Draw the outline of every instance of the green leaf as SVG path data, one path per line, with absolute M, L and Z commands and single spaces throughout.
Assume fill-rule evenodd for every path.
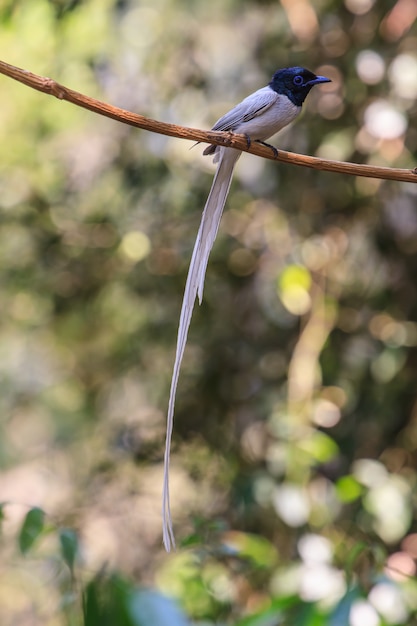
M 96 581 L 94 580 L 87 584 L 83 592 L 83 597 L 82 602 L 83 610 L 84 626 L 94 626 L 100 623 L 101 616 L 100 615 L 100 609 L 99 596 Z
M 306 439 L 300 442 L 299 447 L 310 455 L 316 462 L 325 463 L 329 461 L 337 455 L 339 451 L 339 448 L 333 439 L 324 433 L 319 431 L 315 431 Z
M 320 608 L 317 603 L 303 602 L 297 609 L 292 616 L 291 624 L 297 624 L 297 626 L 328 626 L 328 617 Z
M 336 490 L 340 501 L 345 503 L 349 503 L 354 501 L 360 497 L 363 494 L 364 490 L 363 486 L 358 482 L 354 476 L 350 475 L 346 475 L 338 479 L 336 483 Z
M 45 514 L 43 510 L 37 507 L 33 507 L 26 515 L 20 531 L 18 542 L 21 553 L 24 555 L 30 550 L 36 540 L 42 532 L 44 528 L 44 520 Z
M 355 565 L 359 557 L 364 553 L 369 553 L 369 547 L 368 543 L 362 541 L 358 541 L 350 550 L 346 558 L 344 567 L 346 576 L 347 584 L 350 585 L 353 578 L 354 570 Z
M 78 550 L 78 538 L 76 533 L 71 529 L 59 529 L 59 538 L 60 542 L 61 554 L 65 562 L 68 566 L 72 574 L 73 572 L 74 565 Z
M 256 567 L 272 567 L 276 562 L 278 558 L 277 552 L 274 546 L 266 539 L 257 535 L 238 531 L 230 531 L 224 534 L 222 544 L 228 549 L 228 553 L 235 554 L 241 558 L 250 559 Z
M 134 591 L 131 583 L 123 579 L 116 574 L 108 577 L 103 574 L 100 574 L 87 584 L 83 592 L 83 626 L 136 626 L 130 615 L 130 600 Z

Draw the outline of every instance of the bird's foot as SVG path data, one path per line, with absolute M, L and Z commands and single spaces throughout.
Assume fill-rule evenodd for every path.
M 251 146 L 252 141 L 251 140 L 250 136 L 248 134 L 244 133 L 244 136 L 246 140 L 247 144 L 247 145 L 248 150 Z
M 257 142 L 271 149 L 274 155 L 274 158 L 277 158 L 279 153 L 277 148 L 274 146 L 266 142 L 260 140 L 256 140 Z

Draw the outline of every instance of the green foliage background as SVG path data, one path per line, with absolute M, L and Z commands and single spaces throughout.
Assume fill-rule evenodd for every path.
M 417 226 L 415 185 L 353 178 L 271 163 L 246 155 L 241 158 L 208 270 L 204 302 L 194 313 L 177 399 L 172 468 L 173 515 L 180 549 L 169 556 L 161 548 L 160 500 L 166 410 L 181 299 L 191 252 L 213 172 L 211 163 L 185 141 L 139 132 L 1 78 L 0 247 L 0 491 L 2 530 L 0 569 L 0 620 L 2 625 L 188 624 L 297 625 L 416 624 L 416 466 Z M 331 77 L 334 83 L 311 92 L 301 120 L 272 141 L 281 148 L 344 160 L 412 168 L 416 166 L 417 28 L 405 1 L 337 0 L 290 2 L 239 0 L 4 0 L 0 5 L 0 58 L 92 96 L 157 119 L 205 129 L 247 94 L 264 85 L 279 66 L 302 65 Z

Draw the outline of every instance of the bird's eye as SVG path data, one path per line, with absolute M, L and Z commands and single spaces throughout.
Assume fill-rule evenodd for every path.
M 293 81 L 294 85 L 299 86 L 303 84 L 303 80 L 302 76 L 298 75 L 296 75 L 293 79 Z

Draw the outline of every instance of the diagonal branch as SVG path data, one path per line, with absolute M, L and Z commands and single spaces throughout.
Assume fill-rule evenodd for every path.
M 71 103 L 120 122 L 152 132 L 199 142 L 231 147 L 265 158 L 314 169 L 358 176 L 406 182 L 417 183 L 417 169 L 401 169 L 343 162 L 308 156 L 280 150 L 275 154 L 267 147 L 257 143 L 252 143 L 248 148 L 247 139 L 242 135 L 223 132 L 205 131 L 162 122 L 113 106 L 70 89 L 49 78 L 43 77 L 4 62 L 0 60 L 0 73 L 20 82 L 34 89 Z

